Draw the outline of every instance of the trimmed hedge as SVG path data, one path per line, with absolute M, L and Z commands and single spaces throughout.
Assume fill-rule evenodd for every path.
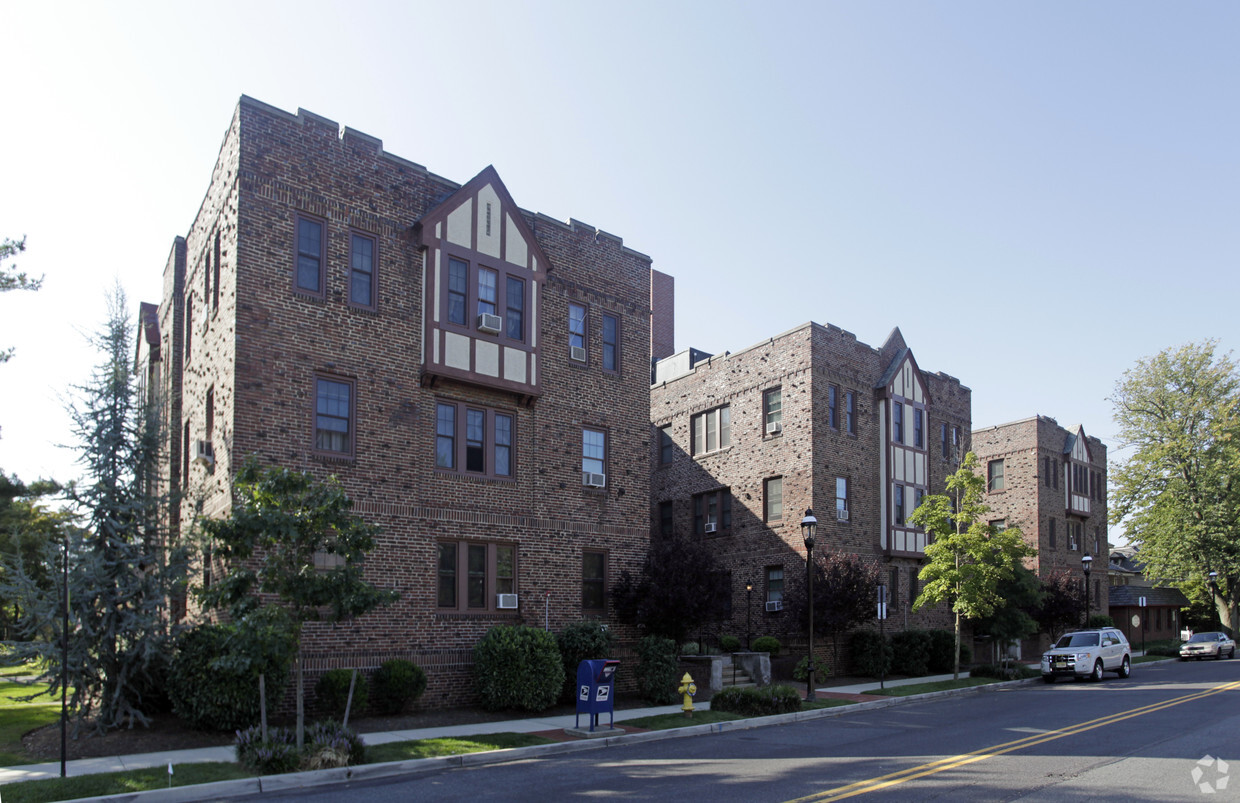
M 876 678 L 891 673 L 892 657 L 892 648 L 889 640 L 882 638 L 879 633 L 871 631 L 857 631 L 852 634 L 849 640 L 849 652 L 852 658 L 853 672 L 857 675 Z
M 931 650 L 931 638 L 928 631 L 918 630 L 896 631 L 891 636 L 892 660 L 891 673 L 915 677 L 927 675 Z
M 985 664 L 972 667 L 969 674 L 973 677 L 987 677 L 1001 679 L 1011 679 L 1034 678 L 1039 677 L 1041 673 L 1039 669 L 1018 664 L 1012 664 L 1006 667 L 998 664 Z
M 723 711 L 753 717 L 795 712 L 801 710 L 802 702 L 797 690 L 788 685 L 772 685 L 767 687 L 752 688 L 730 687 L 717 692 L 710 701 L 712 711 Z
M 492 627 L 474 647 L 475 680 L 480 694 L 482 707 L 488 710 L 508 710 L 543 711 L 555 704 L 563 689 L 565 673 L 555 637 L 547 631 L 526 626 L 500 626 Z
M 741 646 L 739 638 L 731 635 L 722 635 L 719 640 L 721 651 L 729 653 L 739 651 Z
M 677 645 L 674 640 L 655 636 L 645 636 L 639 642 L 637 676 L 639 693 L 642 698 L 658 705 L 669 705 L 679 701 L 677 690 L 680 680 L 677 674 Z
M 955 637 L 953 631 L 945 630 L 932 630 L 927 632 L 930 639 L 930 648 L 928 669 L 931 674 L 940 674 L 952 672 L 954 668 L 954 651 Z M 969 664 L 972 659 L 972 653 L 970 645 L 962 640 L 960 660 L 962 666 Z
M 260 719 L 259 673 L 264 674 L 267 699 L 271 708 L 282 697 L 289 667 L 287 662 L 274 657 L 264 660 L 248 657 L 240 651 L 238 627 L 230 624 L 205 624 L 184 632 L 178 639 L 177 650 L 169 667 L 167 689 L 173 712 L 194 729 L 232 731 L 252 725 Z M 279 649 L 267 651 L 251 642 L 247 648 L 257 655 L 279 655 Z
M 576 699 L 576 680 L 578 667 L 582 661 L 587 660 L 607 658 L 614 648 L 614 637 L 610 630 L 604 629 L 601 623 L 595 620 L 585 620 L 568 625 L 555 637 L 565 675 L 565 680 L 561 696 L 564 701 L 572 701 Z
M 752 650 L 755 652 L 767 652 L 773 657 L 779 655 L 782 645 L 778 639 L 772 636 L 762 636 L 752 641 Z
M 353 673 L 351 669 L 338 668 L 327 671 L 318 680 L 315 687 L 316 700 L 319 708 L 332 717 L 343 718 L 348 700 L 349 688 Z M 359 670 L 353 692 L 353 700 L 349 715 L 359 715 L 366 710 L 369 694 L 369 685 L 364 674 Z
M 405 659 L 390 659 L 382 664 L 375 672 L 371 685 L 371 709 L 377 713 L 387 715 L 401 714 L 408 704 L 422 695 L 427 687 L 427 676 L 422 668 Z

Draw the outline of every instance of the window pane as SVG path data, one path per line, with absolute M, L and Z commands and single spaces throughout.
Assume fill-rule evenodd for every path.
M 436 466 L 442 468 L 455 468 L 455 407 L 451 405 L 438 404 L 437 412 Z
M 485 419 L 486 415 L 484 411 L 467 409 L 466 432 L 466 470 L 474 472 L 485 472 L 484 448 L 485 426 Z
M 914 446 L 920 448 L 924 448 L 923 417 L 923 410 L 914 408 Z
M 768 425 L 782 421 L 782 392 L 780 388 L 776 388 L 766 392 L 764 397 L 765 405 L 765 423 Z
M 659 428 L 660 456 L 660 464 L 666 464 L 672 462 L 674 445 L 671 435 L 671 425 Z
M 847 504 L 847 478 L 836 477 L 836 504 L 837 514 L 842 514 L 846 517 L 848 507 Z
M 454 258 L 449 258 L 448 297 L 448 319 L 450 323 L 464 325 L 466 318 L 466 301 L 468 289 L 468 265 L 464 261 Z
M 767 601 L 782 601 L 783 597 L 784 583 L 784 573 L 782 568 L 767 568 Z
M 605 557 L 603 553 L 591 552 L 583 552 L 582 608 L 593 610 L 602 610 L 605 606 Z
M 696 455 L 706 451 L 705 444 L 705 428 L 706 414 L 693 415 L 693 454 Z
M 496 546 L 496 594 L 502 593 L 507 594 L 516 593 L 515 584 L 515 546 Z
M 498 275 L 494 270 L 482 268 L 478 274 L 478 314 L 496 314 L 497 290 Z
M 828 386 L 828 426 L 832 428 L 838 428 L 837 407 L 837 388 L 834 386 Z
M 438 594 L 437 598 L 439 607 L 456 607 L 457 603 L 456 598 L 457 580 L 456 576 L 457 554 L 457 547 L 455 543 L 438 545 Z
M 569 304 L 569 342 L 570 346 L 585 348 L 586 327 L 585 323 L 586 309 L 584 306 L 576 304 Z
M 507 280 L 505 325 L 507 338 L 520 341 L 524 339 L 523 313 L 524 309 L 524 281 L 510 277 Z
M 298 236 L 297 283 L 298 288 L 321 293 L 321 277 L 322 225 L 318 222 L 299 218 L 297 224 Z
M 856 430 L 855 425 L 855 394 L 852 392 L 846 392 L 845 397 L 845 410 L 846 422 L 845 420 L 846 431 L 850 434 L 855 434 Z
M 766 481 L 766 521 L 772 521 L 782 519 L 782 478 L 773 478 Z
M 706 451 L 714 451 L 719 448 L 718 439 L 718 422 L 717 415 L 712 413 L 706 415 Z
M 471 608 L 486 608 L 486 545 L 478 545 L 470 544 L 468 550 L 467 605 Z
M 903 430 L 903 405 L 898 402 L 893 402 L 893 441 L 897 443 L 904 443 Z
M 357 235 L 353 235 L 351 239 L 351 250 L 350 259 L 351 273 L 350 298 L 353 303 L 366 306 L 372 306 L 373 252 L 375 243 L 369 238 Z
M 605 436 L 603 432 L 586 428 L 583 432 L 583 448 L 582 471 L 592 473 L 604 473 L 605 459 Z
M 724 448 L 730 445 L 730 407 L 725 406 L 719 410 L 720 428 L 719 447 Z
M 351 386 L 345 383 L 321 379 L 317 381 L 316 424 L 316 449 L 321 451 L 348 452 L 350 447 L 350 427 L 349 423 Z
M 902 525 L 905 523 L 904 507 L 904 487 L 897 484 L 894 488 L 895 524 Z
M 512 472 L 511 460 L 512 440 L 513 417 L 508 415 L 495 415 L 495 474 L 502 476 L 511 476 Z
M 603 314 L 602 322 L 603 368 L 610 371 L 618 370 L 618 319 L 614 316 Z

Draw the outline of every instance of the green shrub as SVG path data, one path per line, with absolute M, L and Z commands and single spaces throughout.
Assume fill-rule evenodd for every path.
M 365 746 L 363 740 L 353 731 L 330 719 L 312 724 L 306 728 L 303 753 L 298 753 L 296 746 L 296 733 L 294 728 L 278 727 L 269 728 L 267 742 L 262 741 L 261 728 L 257 725 L 237 732 L 234 744 L 238 763 L 245 767 L 263 774 L 276 774 L 296 771 L 300 769 L 321 769 L 330 767 L 362 764 L 365 760 Z
M 931 648 L 931 638 L 929 632 L 920 630 L 897 631 L 891 635 L 892 659 L 891 672 L 912 677 L 925 676 L 928 672 Z
M 739 638 L 731 635 L 722 635 L 719 640 L 721 651 L 730 653 L 739 651 L 741 646 Z
M 476 682 L 483 707 L 488 710 L 510 710 L 543 711 L 553 705 L 561 693 L 565 680 L 565 674 L 555 637 L 547 631 L 526 626 L 501 626 L 492 627 L 476 645 L 473 652 Z
M 882 637 L 879 633 L 871 631 L 857 631 L 850 636 L 849 647 L 854 673 L 868 677 L 878 677 L 885 673 L 890 675 L 892 659 L 892 648 L 889 640 Z
M 1087 628 L 1111 628 L 1116 627 L 1111 616 L 1103 614 L 1091 614 L 1088 619 Z
M 1152 642 L 1146 647 L 1145 654 L 1166 657 L 1178 657 L 1181 644 L 1180 640 L 1171 640 L 1173 641 Z
M 377 713 L 388 715 L 400 714 L 409 703 L 417 699 L 426 690 L 427 678 L 423 669 L 409 661 L 402 659 L 390 659 L 382 664 L 376 671 L 371 682 L 371 709 Z
M 583 660 L 601 659 L 609 657 L 614 648 L 614 635 L 597 620 L 585 620 L 568 625 L 556 637 L 557 647 L 559 651 L 565 675 L 565 681 L 561 697 L 566 701 L 576 700 L 576 678 L 579 665 Z
M 169 667 L 167 689 L 174 714 L 193 728 L 209 730 L 234 730 L 247 727 L 260 719 L 259 673 L 265 674 L 266 695 L 271 707 L 282 697 L 289 667 L 288 658 L 291 654 L 287 635 L 240 627 L 232 624 L 207 624 L 185 631 L 178 639 L 177 650 Z
M 765 687 L 753 688 L 730 687 L 723 689 L 711 698 L 711 710 L 729 712 L 744 716 L 765 716 L 800 711 L 802 702 L 799 694 L 793 687 L 785 685 L 773 685 Z
M 680 644 L 678 651 L 679 655 L 694 656 L 698 655 L 700 650 L 698 642 L 693 641 Z
M 1011 679 L 1032 678 L 1041 676 L 1040 669 L 1019 664 L 1009 664 L 1006 668 L 1000 664 L 985 664 L 972 667 L 969 674 L 973 677 L 986 677 L 1002 679 Z
M 646 636 L 638 642 L 638 656 L 637 680 L 640 697 L 658 705 L 667 705 L 675 703 L 680 699 L 676 690 L 680 680 L 677 674 L 677 646 L 675 640 L 652 636 Z
M 939 630 L 927 631 L 930 641 L 928 671 L 934 674 L 952 673 L 954 669 L 954 649 L 955 639 L 953 631 Z M 972 660 L 971 647 L 963 641 L 961 647 L 961 665 L 966 665 Z
M 332 669 L 323 674 L 316 683 L 315 690 L 317 704 L 320 710 L 332 717 L 343 718 L 348 700 L 349 689 L 353 674 L 352 669 Z M 369 685 L 364 675 L 358 671 L 353 691 L 353 698 L 350 715 L 359 714 L 366 710 L 369 694 Z
M 779 640 L 772 636 L 762 636 L 753 640 L 752 647 L 753 651 L 758 652 L 767 652 L 773 657 L 779 655 L 782 646 Z

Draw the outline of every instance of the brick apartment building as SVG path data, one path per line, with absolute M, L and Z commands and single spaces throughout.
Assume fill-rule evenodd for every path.
M 1107 449 L 1099 439 L 1087 436 L 1082 425 L 1071 431 L 1060 426 L 1053 418 L 1038 416 L 998 426 L 975 430 L 972 434 L 973 449 L 989 486 L 986 500 L 992 520 L 1021 528 L 1027 542 L 1038 551 L 1026 564 L 1043 579 L 1057 572 L 1066 572 L 1084 582 L 1082 557 L 1088 553 L 1092 558 L 1088 607 L 1092 613 L 1108 613 L 1107 470 Z
M 923 563 L 926 533 L 908 523 L 908 516 L 923 495 L 943 492 L 946 479 L 969 446 L 971 391 L 949 375 L 923 373 L 897 328 L 879 349 L 834 326 L 807 323 L 742 351 L 714 356 L 692 349 L 657 363 L 651 394 L 652 441 L 652 537 L 691 536 L 709 540 L 731 586 L 731 622 L 722 631 L 745 636 L 750 618 L 754 636 L 769 634 L 803 645 L 806 628 L 782 609 L 785 594 L 804 593 L 807 560 L 799 521 L 810 507 L 818 521 L 815 555 L 841 550 L 878 563 L 892 593 L 887 629 L 952 626 L 946 608 L 909 610 L 919 590 L 916 576 Z M 748 609 L 747 585 L 752 585 L 753 610 Z
M 170 514 L 175 532 L 190 534 L 195 516 L 225 517 L 230 510 L 230 479 L 245 458 L 340 479 L 360 514 L 383 529 L 365 571 L 371 582 L 400 591 L 400 601 L 344 626 L 307 625 L 304 643 L 309 671 L 336 666 L 373 667 L 390 657 L 407 657 L 428 670 L 427 706 L 468 701 L 472 644 L 497 623 L 549 624 L 552 630 L 583 618 L 609 618 L 609 585 L 622 569 L 638 570 L 649 543 L 649 380 L 652 355 L 652 286 L 659 288 L 658 305 L 670 316 L 672 281 L 616 237 L 574 220 L 566 223 L 519 209 L 493 167 L 460 185 L 383 150 L 381 141 L 300 109 L 296 116 L 242 96 L 228 128 L 204 199 L 186 236 L 176 238 L 164 272 L 163 301 L 142 307 L 139 367 L 164 395 L 169 446 L 164 481 L 186 497 Z M 654 357 L 670 355 L 671 318 L 656 323 Z M 200 581 L 213 569 L 208 557 Z

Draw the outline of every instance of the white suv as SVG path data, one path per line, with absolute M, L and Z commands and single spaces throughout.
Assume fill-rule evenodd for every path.
M 1051 683 L 1059 676 L 1082 678 L 1087 677 L 1094 681 L 1102 680 L 1104 671 L 1114 671 L 1122 678 L 1127 678 L 1131 671 L 1130 645 L 1124 635 L 1116 629 L 1105 628 L 1069 632 L 1062 635 L 1052 648 L 1041 656 L 1041 671 L 1044 682 Z

